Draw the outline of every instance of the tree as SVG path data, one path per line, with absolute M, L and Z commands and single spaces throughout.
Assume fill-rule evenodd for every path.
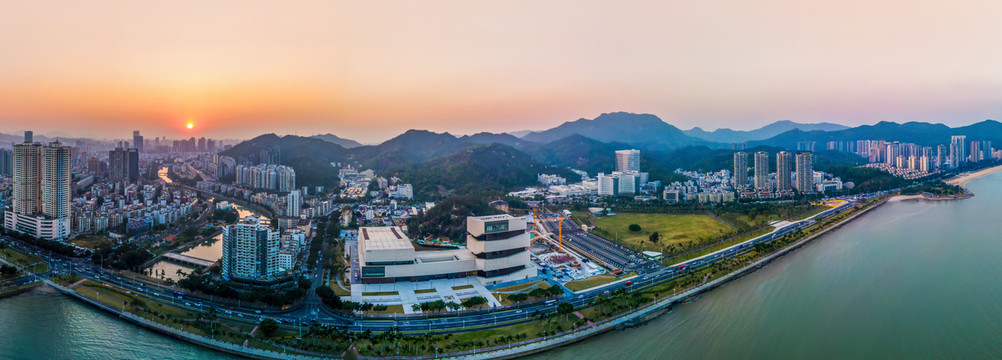
M 567 302 L 563 302 L 557 305 L 557 313 L 560 314 L 565 315 L 565 321 L 568 314 L 572 313 L 576 310 L 575 309 L 573 305 Z
M 631 232 L 638 232 L 642 230 L 641 226 L 637 224 L 630 224 L 628 228 Z
M 261 321 L 259 325 L 259 329 L 261 330 L 263 334 L 269 337 L 273 335 L 277 332 L 279 325 L 275 320 L 268 318 Z
M 657 244 L 660 238 L 660 237 L 659 233 L 655 231 L 650 235 L 649 239 L 651 242 Z

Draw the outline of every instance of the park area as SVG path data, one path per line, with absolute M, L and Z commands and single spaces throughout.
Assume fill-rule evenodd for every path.
M 646 250 L 659 251 L 667 245 L 685 243 L 689 242 L 700 243 L 713 239 L 722 239 L 736 234 L 737 230 L 729 225 L 714 219 L 710 215 L 696 214 L 630 213 L 625 213 L 595 218 L 587 213 L 575 213 L 578 217 L 594 224 L 596 228 L 595 232 L 607 238 L 641 251 Z M 656 244 L 651 241 L 651 236 L 655 231 L 660 236 Z M 631 231 L 630 225 L 639 225 L 640 231 Z

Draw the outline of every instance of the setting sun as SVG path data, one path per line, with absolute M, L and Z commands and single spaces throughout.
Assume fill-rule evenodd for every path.
M 193 127 L 193 123 L 189 122 L 188 122 L 186 126 L 187 126 L 188 129 L 192 129 Z

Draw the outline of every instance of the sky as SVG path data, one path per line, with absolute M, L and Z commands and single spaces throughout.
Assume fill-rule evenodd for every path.
M 753 129 L 778 120 L 856 125 L 885 121 L 923 121 L 962 125 L 1000 116 L 1002 106 L 1002 1 L 805 1 L 799 0 L 717 1 L 355 1 L 147 0 L 50 1 L 0 1 L 0 132 L 11 133 L 28 129 L 43 133 L 126 139 L 136 129 L 146 136 L 248 138 L 263 133 L 310 135 L 327 132 L 373 144 L 412 128 L 459 134 L 544 129 L 569 121 L 615 111 L 651 113 L 678 127 Z

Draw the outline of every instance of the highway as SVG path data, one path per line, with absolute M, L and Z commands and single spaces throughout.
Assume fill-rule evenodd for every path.
M 643 257 L 616 246 L 604 253 L 600 244 L 609 244 L 604 240 L 590 244 L 597 254 L 616 260 L 626 268 L 638 271 L 639 276 L 633 279 L 631 285 L 620 282 L 598 289 L 566 296 L 558 301 L 529 303 L 516 308 L 460 315 L 444 313 L 440 315 L 403 316 L 389 319 L 371 319 L 346 316 L 329 310 L 322 305 L 312 289 L 304 301 L 293 307 L 282 311 L 272 311 L 233 307 L 207 299 L 197 298 L 175 288 L 131 278 L 98 268 L 87 259 L 77 259 L 61 257 L 25 245 L 5 237 L 1 241 L 46 259 L 50 265 L 50 270 L 41 276 L 46 277 L 74 272 L 84 278 L 111 285 L 147 299 L 188 311 L 207 311 L 214 308 L 220 317 L 231 322 L 255 326 L 264 317 L 278 320 L 284 330 L 296 331 L 312 324 L 332 326 L 347 330 L 380 332 L 395 328 L 405 332 L 460 332 L 472 327 L 484 328 L 506 326 L 515 323 L 534 321 L 533 313 L 553 312 L 559 302 L 569 302 L 576 308 L 588 307 L 594 297 L 606 292 L 624 288 L 637 291 L 679 278 L 692 271 L 704 268 L 722 260 L 732 258 L 751 251 L 755 244 L 769 241 L 851 208 L 855 203 L 850 201 L 838 207 L 824 211 L 810 218 L 795 222 L 767 234 L 705 256 L 667 267 L 648 261 L 635 261 L 632 256 Z M 571 241 L 595 241 L 594 237 L 575 227 L 564 228 L 573 236 Z M 323 268 L 316 266 L 312 274 L 314 288 L 321 285 Z M 627 259 L 637 264 L 631 266 Z

